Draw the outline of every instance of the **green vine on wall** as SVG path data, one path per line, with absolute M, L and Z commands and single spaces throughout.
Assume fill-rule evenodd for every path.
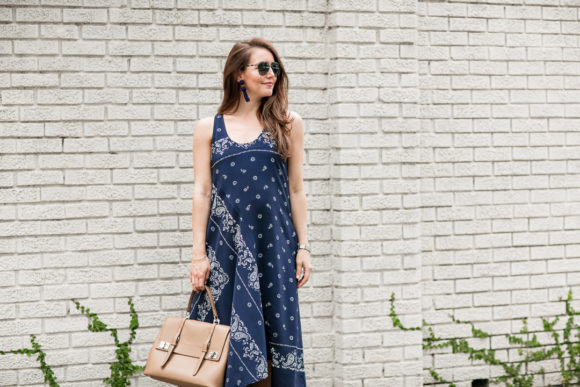
M 545 370 L 541 367 L 536 371 L 530 371 L 529 364 L 540 362 L 551 358 L 555 355 L 560 365 L 561 381 L 563 386 L 571 386 L 573 382 L 580 383 L 580 327 L 575 323 L 574 319 L 580 312 L 576 312 L 571 305 L 572 299 L 572 291 L 570 290 L 565 300 L 565 308 L 567 319 L 562 335 L 554 328 L 561 317 L 556 317 L 552 320 L 542 317 L 543 332 L 548 333 L 553 340 L 551 344 L 542 344 L 538 341 L 537 334 L 529 332 L 527 319 L 522 320 L 523 325 L 518 335 L 504 334 L 510 344 L 516 345 L 518 354 L 524 357 L 520 360 L 511 362 L 503 361 L 497 358 L 495 350 L 491 348 L 473 348 L 465 338 L 452 338 L 446 339 L 436 336 L 432 327 L 423 320 L 421 327 L 405 327 L 402 323 L 395 310 L 395 297 L 393 292 L 390 298 L 390 316 L 394 327 L 407 331 L 427 330 L 427 334 L 423 338 L 423 350 L 435 350 L 445 348 L 451 348 L 452 353 L 466 353 L 469 360 L 480 360 L 490 365 L 500 366 L 505 374 L 489 380 L 495 384 L 503 382 L 509 387 L 532 387 L 535 376 L 544 374 Z M 489 333 L 475 327 L 474 323 L 467 321 L 461 321 L 451 316 L 453 322 L 457 324 L 470 324 L 473 338 L 485 339 L 491 337 Z M 435 381 L 441 383 L 446 383 L 451 387 L 455 387 L 454 383 L 444 379 L 435 369 L 431 368 L 427 370 Z
M 36 342 L 36 336 L 31 333 L 30 338 L 31 344 L 33 348 L 32 349 L 24 348 L 13 350 L 4 351 L 0 350 L 0 355 L 13 354 L 24 354 L 28 356 L 32 356 L 37 354 L 37 360 L 39 361 L 41 370 L 44 376 L 44 382 L 48 382 L 51 387 L 57 387 L 59 386 L 56 380 L 54 373 L 49 365 L 45 362 L 46 353 L 42 351 L 41 345 Z
M 107 327 L 105 323 L 101 321 L 95 313 L 91 313 L 89 308 L 86 308 L 77 301 L 73 300 L 77 308 L 88 317 L 92 319 L 92 322 L 89 322 L 88 329 L 93 332 L 98 332 L 109 331 L 114 340 L 116 348 L 115 352 L 116 356 L 116 361 L 110 364 L 111 376 L 104 379 L 105 384 L 117 387 L 123 387 L 131 385 L 129 378 L 135 374 L 144 370 L 144 366 L 133 365 L 130 358 L 131 346 L 136 335 L 136 330 L 139 325 L 137 315 L 130 297 L 128 303 L 131 311 L 130 330 L 129 340 L 123 342 L 119 342 L 117 329 Z
M 84 314 L 92 320 L 88 325 L 88 329 L 93 332 L 100 332 L 109 331 L 114 338 L 115 346 L 116 361 L 110 364 L 111 376 L 104 379 L 104 384 L 116 387 L 123 387 L 131 385 L 129 378 L 135 374 L 144 370 L 144 366 L 133 365 L 130 358 L 131 346 L 136 335 L 136 331 L 139 326 L 138 317 L 130 297 L 128 303 L 131 311 L 130 330 L 129 340 L 123 342 L 119 342 L 117 329 L 107 327 L 105 323 L 101 321 L 95 313 L 91 313 L 89 308 L 82 306 L 78 301 L 72 300 L 78 309 Z M 49 365 L 45 362 L 46 353 L 42 351 L 41 346 L 35 341 L 36 335 L 30 335 L 33 349 L 24 348 L 15 350 L 3 351 L 0 350 L 0 355 L 4 355 L 9 353 L 16 354 L 24 354 L 31 356 L 38 353 L 37 358 L 40 364 L 40 368 L 44 376 L 44 381 L 49 383 L 50 387 L 59 387 L 54 373 Z

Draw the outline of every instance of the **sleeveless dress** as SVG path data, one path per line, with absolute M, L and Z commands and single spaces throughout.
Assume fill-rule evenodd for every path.
M 231 325 L 229 354 L 224 386 L 246 386 L 268 377 L 267 360 L 271 360 L 272 386 L 306 386 L 303 358 L 303 348 L 296 275 L 297 236 L 291 216 L 287 164 L 276 151 L 276 141 L 265 128 L 256 139 L 247 143 L 238 143 L 229 138 L 222 114 L 215 114 L 211 147 L 211 167 L 212 183 L 211 206 L 206 233 L 206 252 L 210 262 L 210 274 L 207 283 L 211 290 L 221 324 Z M 195 292 L 189 318 L 210 322 L 214 320 L 207 292 Z

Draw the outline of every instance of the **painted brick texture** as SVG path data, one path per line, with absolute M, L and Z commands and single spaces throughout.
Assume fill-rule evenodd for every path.
M 531 0 L 521 4 L 499 1 L 418 2 L 418 51 L 422 137 L 427 159 L 420 166 L 421 189 L 422 303 L 423 316 L 444 337 L 470 337 L 470 329 L 452 324 L 448 314 L 477 322 L 478 326 L 494 334 L 490 342 L 479 341 L 480 346 L 491 345 L 503 360 L 516 360 L 518 356 L 501 334 L 516 333 L 522 328 L 519 319 L 528 317 L 531 329 L 541 329 L 540 316 L 553 316 L 564 313 L 563 304 L 557 302 L 571 287 L 577 301 L 580 291 L 577 282 L 580 258 L 578 246 L 580 195 L 578 115 L 574 108 L 579 102 L 578 1 L 548 2 Z M 440 375 L 460 386 L 470 386 L 473 379 L 498 376 L 498 369 L 467 361 L 466 357 L 443 351 L 424 353 L 424 368 L 435 366 Z M 559 384 L 557 363 L 546 361 L 547 376 L 535 378 L 535 386 Z M 424 384 L 430 384 L 434 379 L 425 371 Z
M 388 317 L 390 295 L 394 291 L 403 324 L 419 325 L 424 318 L 443 336 L 469 336 L 469 330 L 450 323 L 449 312 L 494 333 L 490 343 L 508 360 L 517 356 L 500 334 L 519 331 L 518 318 L 529 317 L 531 328 L 538 328 L 539 317 L 564 312 L 556 301 L 570 289 L 580 296 L 580 141 L 577 107 L 580 101 L 579 1 L 527 0 L 525 6 L 510 1 L 320 0 L 281 1 L 103 0 L 0 0 L 0 322 L 0 350 L 29 347 L 29 334 L 36 334 L 62 387 L 96 386 L 108 375 L 115 345 L 109 335 L 92 334 L 70 300 L 76 298 L 127 337 L 129 320 L 127 299 L 132 296 L 141 321 L 132 358 L 142 366 L 161 323 L 169 315 L 183 315 L 191 286 L 188 273 L 191 256 L 192 134 L 197 119 L 214 114 L 221 100 L 221 74 L 227 53 L 235 41 L 261 35 L 277 46 L 290 77 L 290 107 L 305 119 L 304 175 L 308 199 L 308 228 L 314 269 L 310 282 L 299 291 L 308 386 L 407 387 L 433 384 L 427 368 L 432 366 L 459 386 L 471 386 L 471 379 L 491 377 L 498 371 L 449 352 L 422 352 L 422 334 L 394 329 Z M 43 386 L 42 375 L 35 360 L 21 355 L 0 355 L 0 386 Z M 138 387 L 159 385 L 145 376 L 132 380 Z M 549 372 L 537 385 L 554 383 L 557 375 Z
M 36 333 L 61 386 L 95 386 L 109 375 L 109 362 L 115 358 L 112 337 L 88 332 L 88 320 L 79 314 L 70 299 L 78 299 L 126 338 L 129 320 L 127 298 L 133 297 L 140 323 L 132 358 L 144 366 L 151 344 L 163 320 L 169 315 L 183 315 L 191 289 L 189 270 L 191 255 L 191 200 L 193 185 L 192 134 L 197 119 L 214 114 L 221 100 L 221 74 L 227 54 L 236 40 L 258 36 L 271 40 L 279 51 L 290 74 L 290 108 L 300 113 L 306 124 L 304 177 L 309 201 L 309 238 L 312 244 L 315 273 L 300 295 L 308 385 L 332 386 L 335 375 L 335 346 L 340 342 L 334 328 L 335 301 L 333 276 L 332 211 L 334 192 L 350 189 L 350 185 L 333 178 L 329 106 L 329 56 L 333 46 L 328 40 L 330 19 L 326 1 L 244 4 L 233 2 L 107 0 L 73 1 L 0 0 L 0 250 L 0 349 L 7 350 L 30 346 L 28 335 Z M 42 375 L 35 360 L 21 355 L 0 355 L 0 386 L 43 386 Z M 371 366 L 374 378 L 383 378 L 382 360 L 376 356 Z M 137 386 L 151 386 L 160 384 L 142 375 L 132 382 Z M 372 251 L 363 252 L 379 258 L 382 240 L 374 238 Z M 374 286 L 381 285 L 381 272 L 359 274 L 375 277 Z M 376 26 L 367 30 L 370 44 L 375 45 Z M 377 196 L 381 181 L 374 178 L 372 195 Z M 349 197 L 359 200 L 363 192 L 352 191 Z M 359 41 L 346 38 L 352 50 Z M 351 77 L 356 74 L 347 68 L 341 72 Z M 375 306 L 378 301 L 367 301 L 367 309 Z M 343 13 L 357 16 L 357 8 Z

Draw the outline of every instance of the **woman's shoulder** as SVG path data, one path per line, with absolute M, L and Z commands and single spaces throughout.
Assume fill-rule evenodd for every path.
M 299 128 L 299 129 L 303 127 L 302 118 L 297 112 L 288 110 L 286 114 L 289 121 L 290 121 L 287 127 L 288 128 L 290 132 L 296 132 L 295 128 Z
M 289 111 L 288 110 L 287 115 L 290 120 L 290 125 L 289 123 L 290 131 L 293 132 L 301 132 L 303 129 L 303 123 L 302 118 L 297 112 L 293 111 Z M 298 130 L 293 130 L 296 129 Z
M 208 116 L 200 119 L 196 122 L 194 130 L 194 133 L 198 133 L 201 137 L 212 139 L 211 138 L 213 134 L 213 130 L 214 116 Z
M 209 126 L 213 127 L 213 124 L 215 116 L 207 116 L 202 118 L 201 118 L 198 120 L 199 124 L 206 127 Z
M 291 121 L 300 120 L 302 119 L 300 115 L 297 112 L 293 111 L 287 111 L 287 116 Z

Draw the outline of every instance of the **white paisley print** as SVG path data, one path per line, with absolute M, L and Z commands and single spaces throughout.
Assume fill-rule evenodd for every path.
M 237 143 L 228 136 L 222 114 L 217 114 L 214 119 L 211 150 L 211 199 L 206 237 L 206 250 L 210 263 L 209 283 L 221 324 L 230 325 L 230 339 L 224 387 L 244 387 L 270 377 L 272 386 L 291 387 L 306 387 L 297 285 L 295 276 L 298 241 L 291 215 L 288 176 L 288 164 L 277 151 L 276 141 L 265 128 L 256 139 L 247 143 Z M 213 321 L 208 295 L 193 299 L 191 315 L 208 322 Z
M 303 351 L 298 348 L 283 348 L 279 347 L 274 343 L 270 343 L 270 353 L 272 357 L 272 367 L 289 369 L 292 370 L 299 371 L 304 369 L 303 358 Z
M 224 271 L 216 257 L 215 251 L 209 246 L 207 249 L 207 253 L 210 263 L 210 270 L 211 280 L 209 284 L 215 303 L 219 300 L 222 291 L 230 279 L 226 272 Z M 199 303 L 197 316 L 199 320 L 205 320 L 207 315 L 211 311 L 211 306 L 208 293 L 204 293 L 203 301 Z
M 247 149 L 253 145 L 257 142 L 261 142 L 269 146 L 274 147 L 276 146 L 276 142 L 270 133 L 266 131 L 262 131 L 256 139 L 250 142 L 241 144 L 233 141 L 228 137 L 223 137 L 219 139 L 212 142 L 211 153 L 217 155 L 223 155 L 229 148 L 234 147 L 239 147 L 243 149 Z
M 257 266 L 255 263 L 255 259 L 245 242 L 239 225 L 230 214 L 224 201 L 217 193 L 216 185 L 212 185 L 212 202 L 211 215 L 216 217 L 220 225 L 221 232 L 227 232 L 233 235 L 233 240 L 236 246 L 231 246 L 237 254 L 238 264 L 240 265 L 249 271 L 248 283 L 251 288 L 258 290 L 259 286 Z
M 262 353 L 246 327 L 238 314 L 236 314 L 235 309 L 232 307 L 231 330 L 231 339 L 241 342 L 243 345 L 244 351 L 242 356 L 253 361 L 256 365 L 252 371 L 259 379 L 267 378 L 267 366 L 265 354 Z

